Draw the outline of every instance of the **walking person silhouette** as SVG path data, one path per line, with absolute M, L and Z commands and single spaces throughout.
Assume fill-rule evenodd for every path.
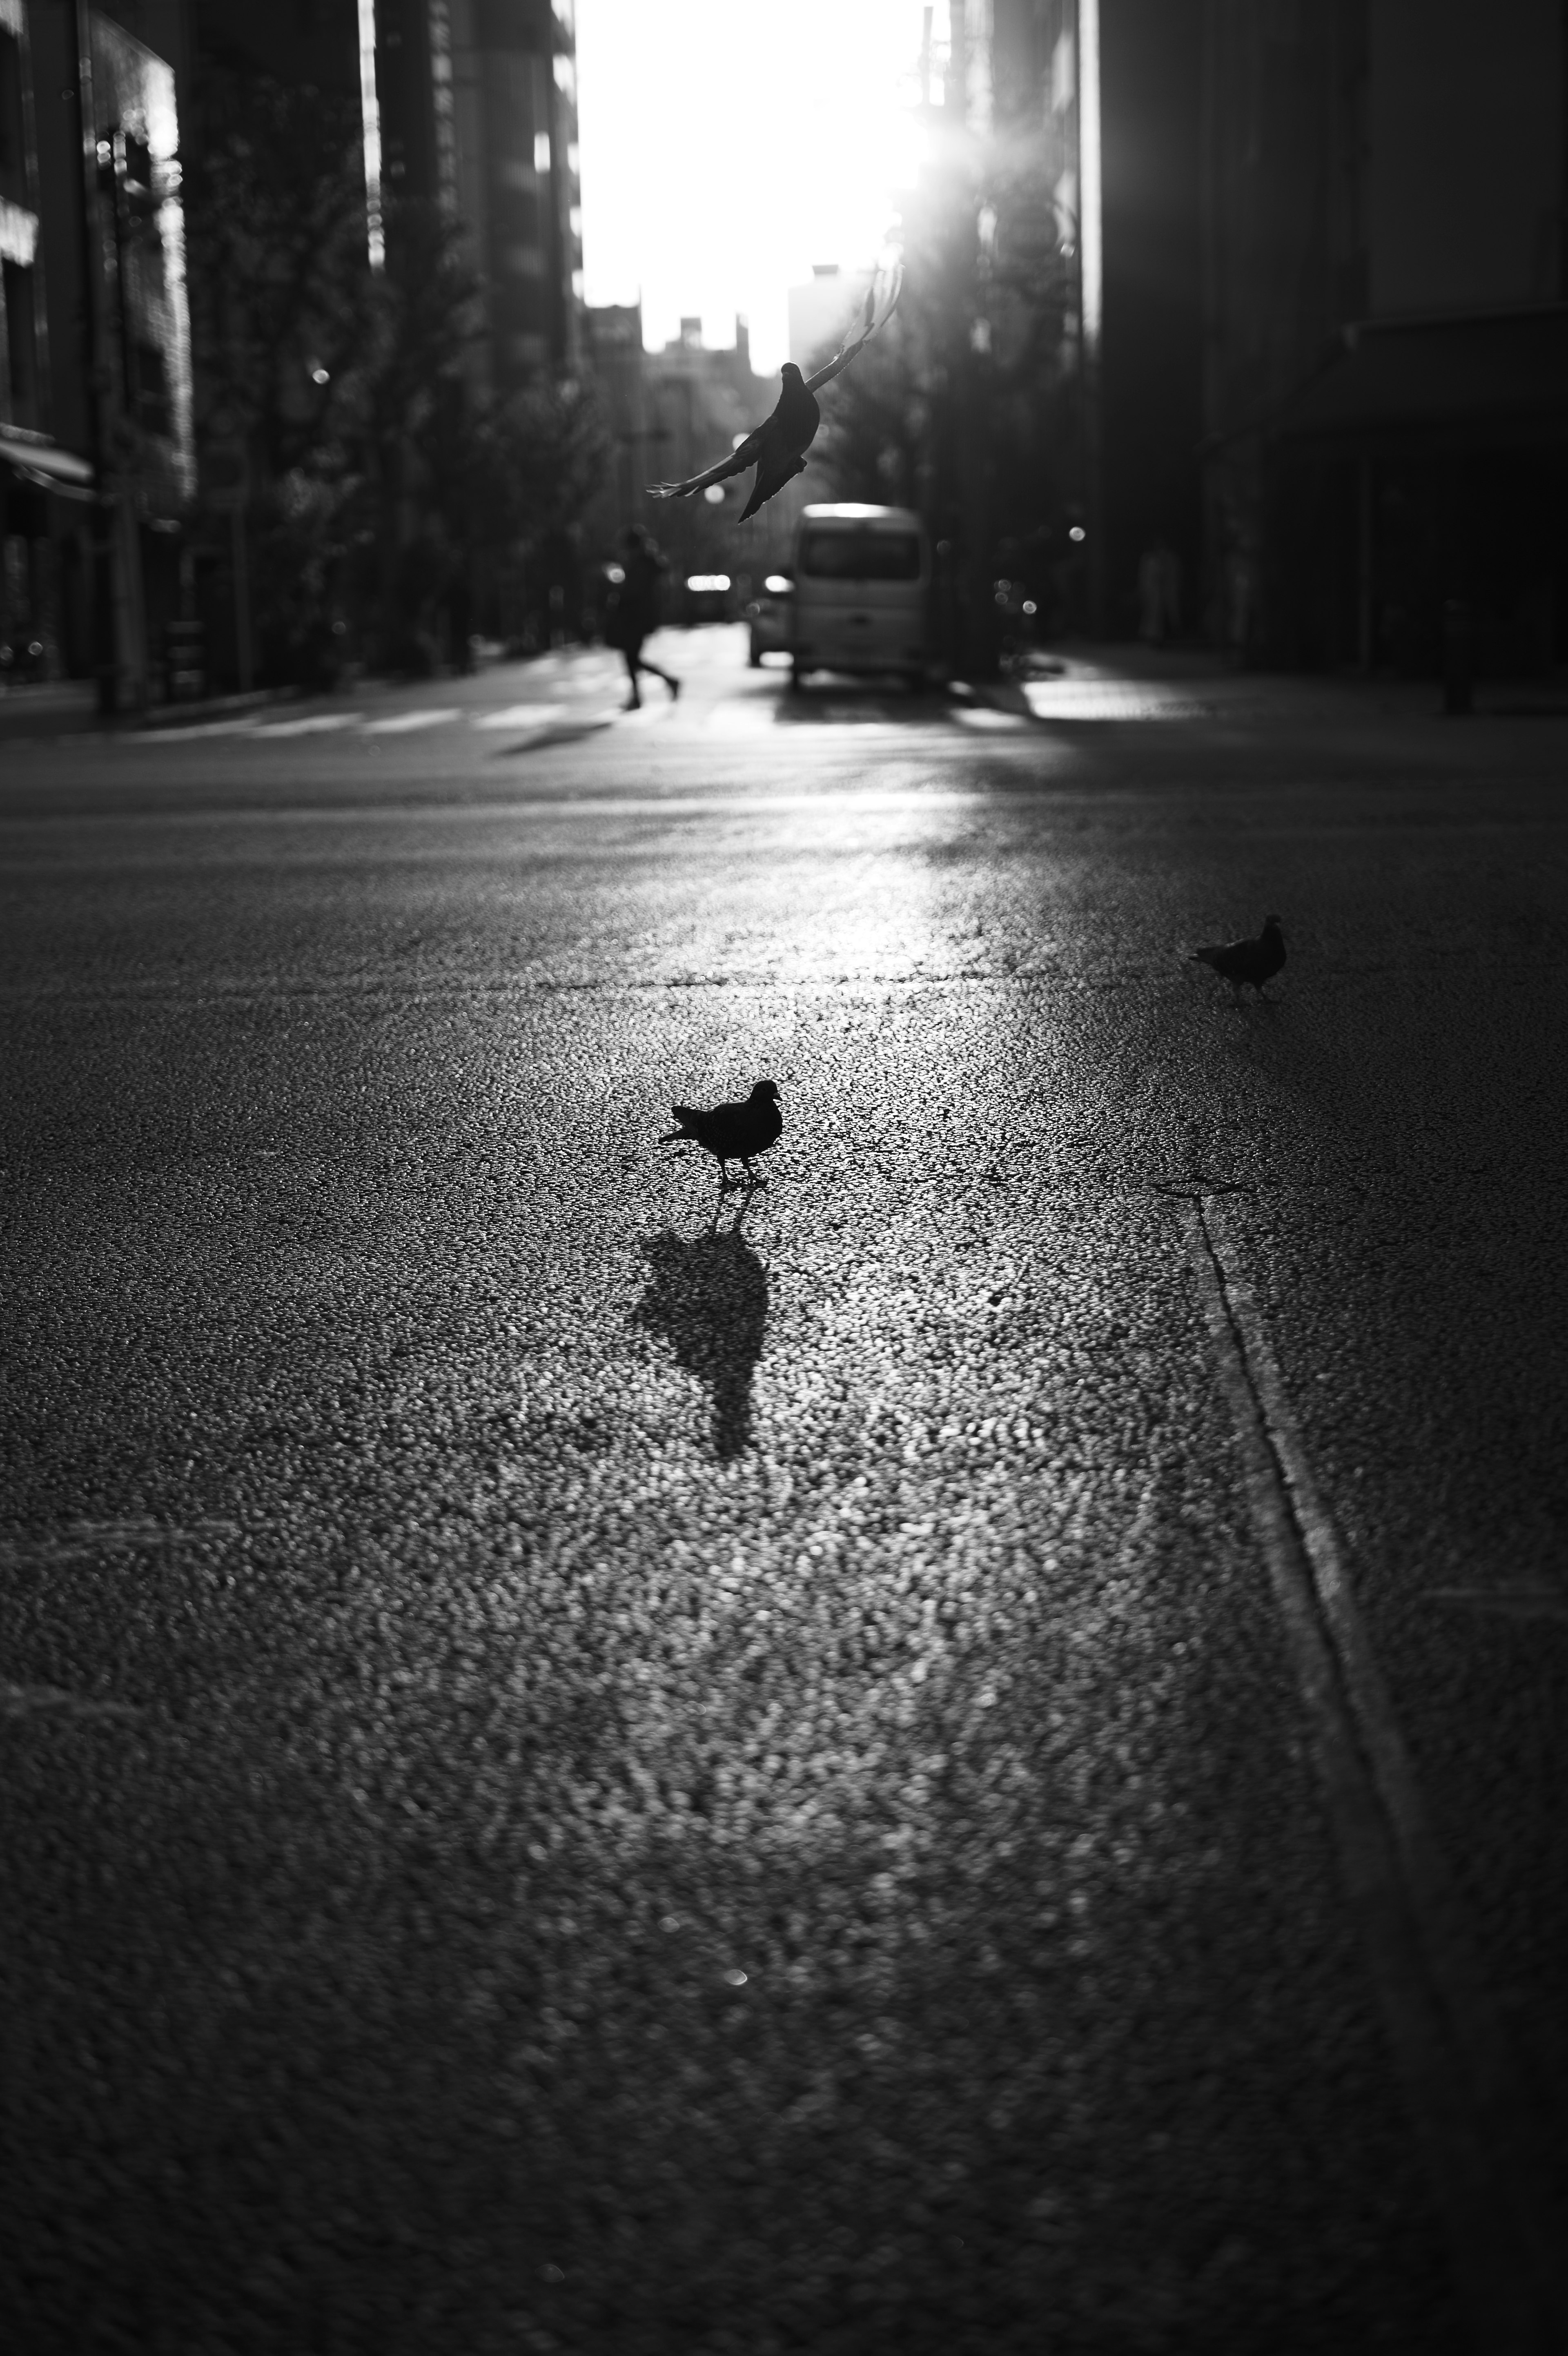
M 628 525 L 622 536 L 624 578 L 615 589 L 606 620 L 606 642 L 624 655 L 631 690 L 625 710 L 640 709 L 639 672 L 647 672 L 663 680 L 674 700 L 679 694 L 680 680 L 644 659 L 641 648 L 645 637 L 657 626 L 660 576 L 667 570 L 667 562 L 643 526 Z

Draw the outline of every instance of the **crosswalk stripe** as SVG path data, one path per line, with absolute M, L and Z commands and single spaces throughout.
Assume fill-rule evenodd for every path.
M 345 729 L 363 722 L 365 715 L 359 712 L 315 713 L 293 720 L 263 723 L 250 733 L 258 736 L 275 739 Z
M 254 734 L 260 724 L 253 716 L 184 725 L 178 725 L 140 731 L 124 740 L 133 744 L 166 743 L 228 735 Z
M 458 707 L 421 707 L 372 717 L 362 712 L 327 712 L 262 723 L 252 716 L 142 731 L 125 741 L 145 744 L 219 737 L 271 742 L 315 734 L 350 733 L 361 736 L 394 736 L 441 726 L 464 725 L 475 732 L 544 732 L 565 723 L 577 727 L 616 719 L 624 728 L 695 727 L 720 737 L 752 737 L 772 733 L 783 723 L 846 734 L 907 737 L 922 730 L 958 724 L 976 732 L 1017 733 L 1031 724 L 1023 716 L 986 707 L 954 705 L 917 713 L 879 701 L 852 703 L 827 700 L 804 711 L 792 710 L 769 694 L 723 698 L 710 703 L 649 701 L 635 712 L 592 700 L 591 691 L 571 684 L 572 701 L 518 702 L 496 709 L 465 712 Z M 1090 717 L 1087 707 L 1053 712 L 1055 717 Z M 1093 716 L 1131 716 L 1097 706 Z
M 456 708 L 429 708 L 405 712 L 369 721 L 365 725 L 363 733 L 368 734 L 400 734 L 459 719 L 462 715 Z

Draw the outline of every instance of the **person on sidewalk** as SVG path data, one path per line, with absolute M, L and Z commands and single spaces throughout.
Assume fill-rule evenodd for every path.
M 643 659 L 642 648 L 645 638 L 657 626 L 660 577 L 667 569 L 667 562 L 652 538 L 640 525 L 629 525 L 622 535 L 624 577 L 613 592 L 606 620 L 606 642 L 624 655 L 631 690 L 625 710 L 640 709 L 639 672 L 648 672 L 664 681 L 673 699 L 679 695 L 679 680 Z

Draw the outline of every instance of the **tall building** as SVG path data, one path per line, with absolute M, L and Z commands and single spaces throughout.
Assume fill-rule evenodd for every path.
M 177 540 L 195 487 L 189 327 L 185 288 L 176 62 L 184 54 L 184 14 L 176 0 L 87 9 L 0 0 L 0 668 L 16 676 L 96 672 L 105 710 L 144 702 L 162 634 L 182 594 Z
M 991 0 L 987 32 L 989 206 L 1002 248 L 1028 234 L 1038 261 L 1038 302 L 1051 269 L 1060 274 L 1057 348 L 1039 352 L 1042 477 L 1052 485 L 1050 530 L 1060 552 L 1064 527 L 1083 536 L 1067 619 L 1102 633 L 1129 634 L 1136 625 L 1139 560 L 1151 545 L 1167 542 L 1190 582 L 1200 573 L 1200 233 L 1199 128 L 1202 14 L 1199 0 Z M 1055 220 L 1054 260 L 1038 219 L 1045 198 Z M 1008 297 L 992 305 L 1004 336 Z
M 255 7 L 249 0 L 192 0 L 204 62 L 357 97 L 362 111 L 367 158 L 368 234 L 378 260 L 383 252 L 383 210 L 394 220 L 397 198 L 431 205 L 460 225 L 481 288 L 482 332 L 473 353 L 476 391 L 505 395 L 541 369 L 571 368 L 580 357 L 581 260 L 573 8 L 571 0 L 320 0 L 284 10 Z
M 515 391 L 541 369 L 571 369 L 579 362 L 581 271 L 573 8 L 569 0 L 374 0 L 373 86 L 379 116 L 381 171 L 390 193 L 432 199 L 464 224 L 481 284 L 484 334 L 475 351 L 475 387 L 487 396 Z
M 1085 94 L 1098 91 L 1097 77 L 1083 70 L 1076 0 L 949 0 L 945 11 L 930 11 L 921 68 L 928 160 L 904 207 L 905 296 L 893 334 L 872 351 L 833 432 L 837 452 L 859 437 L 858 463 L 839 475 L 862 498 L 894 498 L 920 507 L 937 550 L 933 627 L 946 661 L 976 675 L 995 669 L 1008 602 L 1028 603 L 1055 627 L 1084 627 L 1091 617 L 1089 558 L 1099 554 L 1097 431 L 1100 337 L 1096 152 Z
M 609 560 L 627 525 L 645 519 L 645 485 L 659 466 L 658 447 L 650 437 L 641 305 L 587 306 L 582 316 L 583 358 L 598 389 L 612 444 L 612 456 L 597 502 L 587 519 L 586 534 L 591 552 L 601 562 Z
M 1131 636 L 1140 625 L 1138 577 L 1146 553 L 1164 543 L 1179 560 L 1181 629 L 1196 629 L 1201 619 L 1202 263 L 1200 112 L 1204 11 L 1200 0 L 1101 0 L 1098 10 L 1101 327 L 1097 394 L 1101 559 L 1097 573 L 1097 626 L 1116 637 Z
M 1204 59 L 1206 496 L 1213 627 L 1242 659 L 1418 670 L 1437 667 L 1445 626 L 1464 630 L 1483 669 L 1534 672 L 1568 663 L 1568 252 L 1564 239 L 1568 79 L 1563 12 L 1552 0 L 1499 0 L 1482 15 L 1455 0 L 1347 0 L 1321 8 L 1213 0 Z

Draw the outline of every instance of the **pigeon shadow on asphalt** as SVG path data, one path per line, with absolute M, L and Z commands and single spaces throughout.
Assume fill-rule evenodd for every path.
M 699 1378 L 710 1393 L 713 1449 L 720 1462 L 733 1461 L 752 1445 L 752 1387 L 755 1365 L 761 1354 L 768 1310 L 768 1281 L 763 1265 L 741 1230 L 750 1194 L 733 1221 L 721 1231 L 716 1223 L 698 1237 L 688 1239 L 668 1229 L 645 1241 L 642 1248 L 650 1268 L 647 1287 L 635 1312 L 636 1320 L 668 1341 L 677 1363 Z

